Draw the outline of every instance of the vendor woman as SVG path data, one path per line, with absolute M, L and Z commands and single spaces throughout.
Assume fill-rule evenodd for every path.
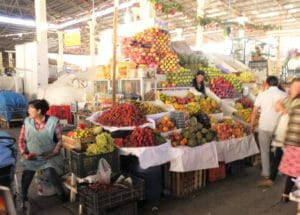
M 196 75 L 194 79 L 193 80 L 193 85 L 196 90 L 201 93 L 205 96 L 208 96 L 206 95 L 205 84 L 204 80 L 205 76 L 205 73 L 201 70 L 199 70 Z
M 48 102 L 43 99 L 36 99 L 28 103 L 28 116 L 24 121 L 19 140 L 19 148 L 22 158 L 23 170 L 21 182 L 22 187 L 21 192 L 23 204 L 22 203 L 23 210 L 27 205 L 24 203 L 28 201 L 28 190 L 36 171 L 43 170 L 44 175 L 55 187 L 59 196 L 65 201 L 66 197 L 64 191 L 59 175 L 62 174 L 63 159 L 60 153 L 62 145 L 61 127 L 59 123 L 59 119 L 55 117 L 46 115 L 49 108 Z

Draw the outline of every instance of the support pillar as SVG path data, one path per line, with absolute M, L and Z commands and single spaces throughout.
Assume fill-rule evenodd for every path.
M 1 51 L 0 53 L 0 73 L 2 73 L 3 67 L 3 56 Z
M 47 31 L 47 27 L 46 6 L 46 0 L 35 0 L 35 8 L 36 26 L 37 48 L 37 85 L 38 87 L 49 84 L 48 83 L 49 72 L 48 63 L 48 50 Z
M 92 71 L 95 72 L 96 68 L 95 70 L 95 29 L 96 21 L 94 17 L 93 17 L 91 21 L 88 22 L 89 27 L 90 39 L 90 66 Z
M 280 54 L 280 46 L 281 42 L 280 38 L 281 39 L 279 35 L 277 38 L 277 48 L 276 63 L 276 75 L 280 75 L 281 73 L 281 69 Z
M 64 32 L 62 31 L 57 31 L 58 37 L 58 50 L 57 67 L 57 73 L 59 73 L 63 71 L 64 60 L 63 56 L 64 42 Z
M 203 43 L 203 32 L 204 30 L 202 26 L 198 25 L 196 31 L 196 45 L 195 43 L 196 50 L 200 50 L 201 47 Z M 204 17 L 204 12 L 205 0 L 197 0 L 197 16 Z

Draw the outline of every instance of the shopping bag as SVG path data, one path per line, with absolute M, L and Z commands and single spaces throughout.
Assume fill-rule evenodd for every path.
M 277 126 L 275 129 L 274 136 L 272 142 L 272 146 L 278 147 L 282 147 L 285 139 L 288 123 L 289 119 L 289 115 L 288 114 L 284 114 L 283 116 L 282 114 L 278 121 Z
M 99 177 L 99 179 L 100 183 L 105 184 L 110 184 L 111 172 L 112 172 L 110 164 L 103 158 L 102 157 L 99 161 L 97 172 L 97 174 Z

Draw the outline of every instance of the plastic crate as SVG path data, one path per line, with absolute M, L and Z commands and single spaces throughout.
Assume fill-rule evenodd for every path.
M 219 167 L 210 169 L 208 171 L 208 181 L 210 182 L 214 182 L 220 180 L 225 179 L 226 175 L 226 166 L 224 162 L 219 162 Z
M 107 162 L 111 165 L 112 171 L 113 172 L 119 172 L 119 153 L 117 149 L 110 153 L 101 154 L 95 155 L 87 155 L 82 151 L 78 151 L 80 150 L 73 149 L 72 151 L 71 149 L 70 160 L 70 171 L 76 175 L 76 176 L 81 178 L 85 177 L 89 175 L 93 175 L 97 171 L 99 160 L 102 158 L 106 159 Z
M 90 215 L 137 215 L 138 213 L 137 206 L 137 202 L 131 202 L 114 208 L 104 210 L 94 211 L 90 208 L 83 205 L 83 214 Z
M 125 203 L 141 200 L 143 200 L 145 195 L 145 185 L 144 180 L 136 177 L 133 180 L 133 186 L 129 188 L 120 188 L 120 190 L 109 192 L 98 190 L 94 190 L 87 186 L 78 186 L 79 200 L 82 205 L 86 210 L 91 212 L 91 214 L 106 214 L 109 210 L 110 209 L 127 204 Z
M 170 115 L 170 119 L 175 122 L 177 128 L 185 128 L 186 126 L 186 122 L 188 118 L 188 114 L 184 112 L 174 111 L 172 111 Z
M 59 105 L 55 106 L 50 106 L 48 111 L 47 114 L 53 116 L 55 116 L 60 119 L 65 119 L 71 124 L 73 123 L 73 119 L 71 111 L 71 109 L 70 105 Z
M 194 192 L 202 188 L 206 185 L 206 171 L 204 170 L 193 171 L 181 173 L 177 172 L 170 172 L 169 170 L 169 166 L 165 165 L 164 175 L 165 181 L 164 179 L 165 184 L 165 188 L 171 191 L 172 195 L 174 195 L 177 197 L 182 197 Z

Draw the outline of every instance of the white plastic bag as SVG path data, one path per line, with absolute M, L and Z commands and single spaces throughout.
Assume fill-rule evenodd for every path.
M 112 170 L 111 172 L 111 167 L 109 163 L 103 158 L 102 157 L 99 161 L 97 173 L 98 176 L 99 174 L 99 179 L 101 184 L 110 184 L 111 181 L 110 180 L 111 174 Z
M 287 127 L 288 126 L 289 116 L 288 114 L 284 114 L 286 115 L 281 115 L 281 116 L 278 121 L 277 126 L 274 133 L 274 137 L 272 142 L 272 146 L 278 147 L 282 147 L 285 139 Z
M 56 190 L 55 186 L 47 180 L 47 179 L 44 175 L 42 170 L 38 171 L 37 171 L 35 175 L 35 180 L 36 188 L 38 195 L 43 196 L 49 196 L 53 195 L 57 193 Z

